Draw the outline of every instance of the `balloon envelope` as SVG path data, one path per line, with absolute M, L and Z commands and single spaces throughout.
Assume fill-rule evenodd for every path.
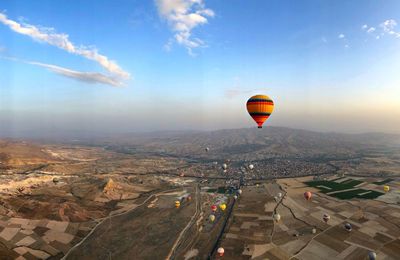
M 377 254 L 376 253 L 371 251 L 372 252 L 369 252 L 368 256 L 370 260 L 375 260 L 377 256 Z
M 215 215 L 210 215 L 209 218 L 210 221 L 213 222 L 214 222 L 215 218 Z
M 222 211 L 224 211 L 226 208 L 226 204 L 222 204 L 219 206 Z
M 224 248 L 220 247 L 219 249 L 218 247 L 217 253 L 221 256 L 225 255 L 224 254 Z
M 383 186 L 383 190 L 386 192 L 387 192 L 391 189 L 390 188 L 388 185 L 384 185 L 386 186 Z
M 328 222 L 330 220 L 330 216 L 328 214 L 324 214 L 323 217 L 324 222 Z
M 278 221 L 282 218 L 281 217 L 279 213 L 275 213 L 277 214 L 274 214 L 274 217 L 275 221 L 280 222 Z
M 258 128 L 262 128 L 263 123 L 267 120 L 273 111 L 274 105 L 273 101 L 268 96 L 264 95 L 255 95 L 250 98 L 247 102 L 247 108 L 248 112 L 253 119 L 257 124 Z
M 352 229 L 352 227 L 350 223 L 346 223 L 345 225 L 345 229 L 349 231 L 353 230 Z
M 180 201 L 175 201 L 175 206 L 176 208 L 180 207 Z
M 217 206 L 216 205 L 212 205 L 211 208 L 211 210 L 215 212 L 217 210 Z
M 254 169 L 254 165 L 252 164 L 250 164 L 249 167 L 250 170 L 253 170 Z
M 311 192 L 308 191 L 304 193 L 304 196 L 306 200 L 310 200 L 312 196 Z

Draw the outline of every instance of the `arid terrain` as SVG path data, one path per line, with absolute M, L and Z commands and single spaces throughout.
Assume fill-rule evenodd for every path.
M 0 139 L 0 259 L 219 259 L 217 249 L 222 246 L 225 250 L 224 259 L 366 259 L 369 252 L 376 252 L 379 259 L 400 259 L 400 136 L 379 134 L 348 135 L 331 133 L 319 133 L 293 129 L 269 127 L 262 130 L 254 129 L 225 130 L 210 132 L 181 132 L 121 135 L 113 137 L 69 140 L 38 140 Z M 312 200 L 305 200 L 303 194 L 306 190 L 313 193 Z M 323 214 L 330 214 L 330 220 L 325 223 L 322 219 Z M 346 222 L 353 226 L 350 232 L 343 227 Z M 279 221 L 273 219 L 277 212 L 281 217 Z M 210 209 L 214 205 L 218 207 L 215 212 Z M 389 191 L 382 190 L 387 184 Z

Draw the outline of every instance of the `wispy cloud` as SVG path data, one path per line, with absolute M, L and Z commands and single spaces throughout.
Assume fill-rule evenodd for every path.
M 371 33 L 375 31 L 377 29 L 373 27 L 370 27 L 367 31 L 367 33 Z
M 50 64 L 46 64 L 37 62 L 27 62 L 27 63 L 38 66 L 43 67 L 53 72 L 61 75 L 67 77 L 80 81 L 93 84 L 97 83 L 109 85 L 117 87 L 122 86 L 122 84 L 119 79 L 108 76 L 100 73 L 92 72 L 82 72 L 69 69 Z
M 348 41 L 346 37 L 343 33 L 342 33 L 338 35 L 338 39 L 341 39 L 339 40 L 344 41 L 344 47 L 346 48 L 350 48 L 349 42 Z
M 400 32 L 395 31 L 396 25 L 397 27 L 397 22 L 393 19 L 388 19 L 380 24 L 380 26 L 383 30 L 385 34 L 386 33 L 390 35 L 394 35 L 396 37 L 400 37 Z
M 70 69 L 51 64 L 41 63 L 42 62 L 29 61 L 18 59 L 14 57 L 8 57 L 0 56 L 1 58 L 17 62 L 21 62 L 27 64 L 38 66 L 46 69 L 57 74 L 79 81 L 92 84 L 101 84 L 110 85 L 116 87 L 120 87 L 124 84 L 117 78 L 112 76 L 105 75 L 101 73 L 93 72 L 83 72 Z
M 12 30 L 17 33 L 28 36 L 35 40 L 39 42 L 46 43 L 73 54 L 81 56 L 87 59 L 92 60 L 96 62 L 105 69 L 113 76 L 109 76 L 117 79 L 120 81 L 126 80 L 130 78 L 130 74 L 122 69 L 116 62 L 111 60 L 107 57 L 98 53 L 98 50 L 92 47 L 81 46 L 77 46 L 70 41 L 68 35 L 63 33 L 58 33 L 52 28 L 37 26 L 25 23 L 17 22 L 8 18 L 5 14 L 0 12 L 0 22 L 7 26 Z M 92 74 L 100 74 L 98 73 L 89 73 Z
M 400 38 L 400 32 L 396 31 L 397 22 L 393 19 L 388 19 L 381 23 L 380 23 L 378 28 L 376 27 L 370 27 L 366 24 L 361 27 L 361 28 L 369 34 L 370 34 L 376 37 L 374 38 L 378 40 L 382 37 L 380 36 L 388 35 L 392 35 L 396 37 L 396 38 Z
M 210 9 L 206 8 L 203 0 L 155 0 L 160 16 L 167 20 L 172 29 L 175 33 L 174 38 L 177 43 L 187 48 L 189 54 L 193 54 L 192 50 L 199 47 L 204 47 L 205 43 L 201 39 L 192 37 L 192 30 L 196 27 L 208 23 L 207 17 L 214 17 L 214 11 Z M 169 50 L 171 47 L 170 41 L 167 45 Z

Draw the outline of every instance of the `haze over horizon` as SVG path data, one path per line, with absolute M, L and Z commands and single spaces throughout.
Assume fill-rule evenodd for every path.
M 246 101 L 252 95 L 262 93 L 269 95 L 275 102 L 275 110 L 266 125 L 325 131 L 352 133 L 375 132 L 400 133 L 400 18 L 400 1 L 315 1 L 251 1 L 173 0 L 101 2 L 87 1 L 77 4 L 66 0 L 55 3 L 47 0 L 31 2 L 17 0 L 0 3 L 0 134 L 51 132 L 114 133 L 172 130 L 211 130 L 250 127 L 257 127 L 246 111 Z

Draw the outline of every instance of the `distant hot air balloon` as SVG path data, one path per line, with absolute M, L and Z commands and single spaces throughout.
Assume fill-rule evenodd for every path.
M 234 199 L 237 200 L 238 196 L 236 195 L 234 195 Z
M 228 166 L 227 165 L 225 162 L 224 164 L 222 164 L 223 171 L 224 170 L 226 170 Z
M 275 213 L 273 217 L 276 222 L 279 222 L 281 218 L 280 214 L 278 213 L 276 213 L 276 215 Z
M 383 188 L 384 191 L 387 192 L 391 189 L 390 188 L 388 185 L 384 185 Z
M 180 201 L 176 200 L 178 201 L 175 201 L 175 207 L 178 208 L 180 207 Z
M 323 216 L 323 219 L 326 224 L 330 219 L 330 216 L 329 215 L 325 213 Z
M 252 164 L 250 164 L 249 167 L 250 170 L 253 170 L 254 169 L 254 165 Z
M 218 248 L 217 252 L 221 258 L 224 254 L 224 248 L 220 247 L 221 248 Z
M 277 196 L 274 196 L 274 199 L 277 203 L 279 200 Z
M 310 200 L 312 196 L 312 193 L 308 191 L 304 193 L 304 196 L 306 200 Z
M 352 225 L 350 223 L 346 223 L 344 227 L 345 227 L 345 228 L 348 232 L 352 231 Z
M 315 234 L 317 232 L 316 228 L 313 228 L 312 230 L 312 234 Z
M 221 204 L 219 206 L 222 211 L 224 211 L 226 208 L 227 207 L 225 203 Z
M 272 112 L 274 107 L 274 103 L 273 102 L 268 96 L 264 95 L 255 95 L 250 98 L 247 102 L 247 108 L 248 112 L 253 119 L 257 124 L 258 128 L 262 128 L 263 123 L 268 119 Z
M 215 212 L 217 211 L 217 206 L 216 205 L 212 205 L 211 208 L 212 211 Z
M 54 179 L 52 180 L 54 184 L 55 184 L 59 183 L 59 179 L 55 177 L 56 178 L 52 178 Z
M 371 251 L 368 253 L 368 256 L 369 260 L 375 260 L 377 258 L 377 254 L 375 252 Z
M 279 193 L 277 194 L 279 199 L 280 198 L 282 197 L 282 193 Z
M 242 194 L 242 190 L 240 188 L 238 191 L 239 196 L 240 195 Z
M 215 220 L 215 215 L 211 214 L 209 217 L 209 220 L 212 222 L 216 221 Z
M 208 152 L 209 150 L 208 146 L 207 148 L 206 146 L 205 151 Z

